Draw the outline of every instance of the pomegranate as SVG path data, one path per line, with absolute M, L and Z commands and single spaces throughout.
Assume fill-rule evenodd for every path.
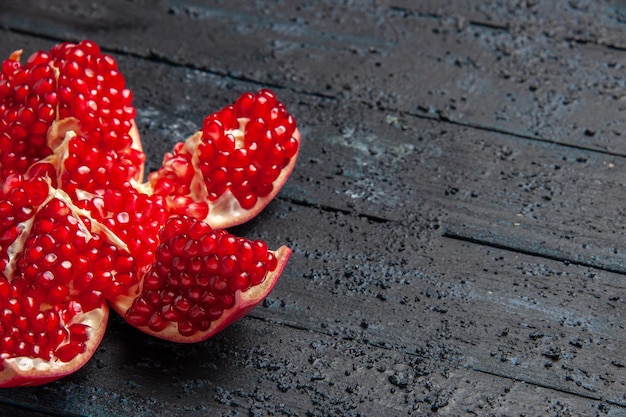
M 49 382 L 76 371 L 88 361 L 103 338 L 110 306 L 132 325 L 151 335 L 178 342 L 198 342 L 212 336 L 242 317 L 266 297 L 274 287 L 292 251 L 284 246 L 273 252 L 264 242 L 237 237 L 223 229 L 246 222 L 260 212 L 277 193 L 295 166 L 300 138 L 294 119 L 270 89 L 241 95 L 233 104 L 205 118 L 201 129 L 164 156 L 163 166 L 143 181 L 145 157 L 135 123 L 132 96 L 114 59 L 89 40 L 78 43 L 62 43 L 47 51 L 34 52 L 23 65 L 19 50 L 2 63 L 0 74 L 0 331 L 0 386 L 34 385 Z
M 256 96 L 251 93 L 243 94 L 235 103 L 205 118 L 202 129 L 182 143 L 176 145 L 173 152 L 166 155 L 161 169 L 148 175 L 149 184 L 154 194 L 165 196 L 172 211 L 206 220 L 215 228 L 224 228 L 243 223 L 253 217 L 270 202 L 290 174 L 294 167 L 299 146 L 299 138 L 294 119 L 270 90 L 261 90 Z

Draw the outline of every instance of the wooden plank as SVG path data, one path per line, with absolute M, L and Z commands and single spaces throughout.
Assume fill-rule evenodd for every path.
M 292 326 L 325 332 L 404 352 L 419 352 L 433 342 L 441 354 L 454 364 L 462 364 L 476 370 L 502 376 L 596 400 L 602 399 L 626 407 L 622 394 L 626 386 L 626 372 L 623 367 L 622 353 L 626 347 L 626 330 L 621 312 L 626 298 L 626 279 L 623 275 L 443 238 L 437 238 L 426 222 L 376 224 L 342 215 L 322 221 L 316 213 L 309 220 L 304 207 L 264 214 L 260 220 L 266 230 L 275 230 L 291 220 L 303 230 L 316 229 L 316 233 L 290 243 L 296 254 L 287 272 L 296 271 L 310 282 L 304 283 L 288 278 L 280 283 L 269 306 L 254 313 Z M 389 243 L 387 247 L 380 247 L 380 241 Z M 261 236 L 272 240 L 266 231 Z M 327 248 L 336 248 L 331 255 Z
M 124 413 L 135 410 L 173 414 L 181 403 L 188 412 L 230 414 L 242 411 L 253 415 L 262 408 L 282 414 L 326 414 L 338 411 L 376 415 L 406 408 L 406 398 L 415 411 L 449 410 L 452 416 L 474 386 L 482 407 L 498 412 L 509 402 L 521 412 L 533 393 L 542 395 L 543 403 L 532 406 L 547 413 L 559 405 L 548 400 L 560 396 L 578 411 L 600 406 L 615 414 L 624 410 L 623 317 L 625 285 L 623 275 L 588 267 L 597 258 L 604 270 L 620 269 L 621 253 L 600 259 L 621 235 L 608 220 L 621 213 L 618 204 L 623 158 L 422 119 L 351 103 L 349 97 L 326 97 L 279 89 L 298 114 L 309 115 L 303 126 L 307 139 L 298 170 L 280 199 L 258 220 L 237 230 L 243 234 L 265 238 L 274 246 L 287 241 L 296 251 L 283 279 L 264 307 L 223 336 L 198 347 L 176 347 L 138 335 L 116 320 L 98 357 L 80 373 L 51 387 L 11 391 L 11 399 L 24 394 L 24 403 L 56 397 L 52 404 L 59 412 Z M 157 164 L 156 154 L 184 135 L 167 124 L 174 120 L 182 130 L 193 130 L 208 107 L 231 100 L 234 92 L 254 85 L 228 77 L 122 56 L 139 103 L 141 124 L 156 129 L 147 135 L 151 164 Z M 502 378 L 521 390 L 492 403 L 489 384 Z M 583 259 L 576 258 L 579 242 L 566 245 L 572 237 L 582 236 L 590 248 Z M 448 236 L 483 242 L 486 246 L 440 237 L 442 229 Z M 297 382 L 285 394 L 280 384 L 289 378 Z M 382 403 L 375 396 L 393 390 L 393 397 Z M 527 251 L 525 255 L 489 246 L 505 246 Z M 148 359 L 136 344 L 149 345 Z M 462 378 L 479 381 L 467 388 Z M 11 39 L 33 39 L 8 32 Z M 580 263 L 568 265 L 551 257 Z M 69 410 L 59 401 L 69 399 Z M 162 377 L 174 374 L 174 383 Z M 130 374 L 130 383 L 118 383 Z M 382 372 L 373 363 L 384 363 Z M 514 239 L 524 229 L 523 239 Z
M 549 35 L 565 40 L 572 40 L 585 43 L 592 43 L 622 50 L 626 49 L 623 23 L 626 12 L 623 2 L 618 0 L 559 2 L 522 2 L 505 4 L 496 1 L 476 2 L 457 0 L 428 0 L 417 2 L 406 0 L 389 0 L 385 4 L 408 13 L 419 13 L 425 15 L 455 19 L 459 25 L 470 24 L 505 29 L 517 26 L 530 27 L 539 27 L 549 30 Z
M 437 237 L 423 223 L 399 224 L 372 223 L 366 219 L 280 203 L 274 204 L 255 222 L 237 231 L 247 236 L 282 242 L 288 236 L 295 253 L 283 277 L 265 305 L 221 335 L 199 345 L 176 345 L 137 333 L 115 316 L 100 351 L 82 371 L 48 387 L 0 391 L 0 397 L 28 403 L 33 399 L 46 400 L 51 410 L 88 415 L 174 415 L 180 409 L 192 415 L 228 415 L 237 411 L 325 415 L 395 415 L 408 409 L 416 413 L 438 410 L 454 415 L 470 409 L 504 407 L 508 391 L 497 392 L 503 399 L 493 402 L 494 387 L 485 381 L 498 381 L 516 395 L 508 410 L 528 411 L 519 399 L 539 394 L 543 400 L 532 407 L 557 407 L 551 400 L 558 397 L 577 410 L 587 410 L 599 405 L 615 412 L 626 409 L 623 396 L 626 373 L 622 359 L 626 337 L 621 315 L 626 297 L 626 280 L 620 275 Z
M 500 416 L 521 414 L 537 416 L 544 415 L 601 415 L 605 413 L 609 415 L 619 415 L 620 409 L 607 405 L 601 401 L 593 402 L 583 398 L 527 384 L 523 382 L 514 381 L 487 374 L 452 372 L 449 377 L 456 389 L 449 396 L 441 395 L 450 404 L 438 411 L 436 415 L 453 416 L 463 415 L 472 416 L 481 416 L 485 415 Z
M 179 1 L 159 5 L 114 1 L 103 4 L 92 10 L 86 2 L 67 7 L 30 0 L 3 2 L 0 6 L 0 24 L 13 30 L 59 39 L 91 37 L 112 50 L 201 69 L 235 78 L 353 102 L 361 102 L 380 109 L 405 112 L 447 120 L 484 129 L 509 132 L 524 137 L 569 144 L 625 155 L 626 147 L 620 135 L 626 128 L 622 99 L 624 95 L 620 62 L 622 51 L 593 43 L 570 41 L 555 33 L 553 20 L 533 27 L 530 35 L 524 26 L 502 29 L 479 25 L 461 25 L 445 16 L 426 13 L 405 13 L 396 6 L 376 6 L 359 3 L 336 7 L 334 3 L 322 3 L 313 9 L 307 1 L 270 4 L 249 1 L 227 2 L 219 7 Z M 562 9 L 555 19 L 582 18 L 583 14 L 570 7 Z M 537 14 L 531 9 L 521 9 L 515 19 L 532 20 Z M 603 9 L 592 8 L 589 19 L 600 18 Z M 180 44 L 180 38 L 203 40 Z M 602 25 L 592 25 L 597 33 Z
M 626 271 L 625 253 L 617 243 L 624 227 L 613 220 L 624 214 L 621 202 L 624 190 L 620 180 L 626 165 L 622 157 L 457 126 L 400 114 L 378 112 L 366 106 L 278 89 L 279 94 L 299 120 L 304 136 L 302 154 L 294 174 L 280 196 L 302 204 L 356 213 L 373 219 L 398 221 L 416 215 L 438 220 L 447 235 L 491 245 L 511 248 L 543 256 L 615 271 Z M 144 138 L 148 155 L 148 170 L 156 169 L 164 152 L 198 128 L 205 114 L 233 100 L 241 91 L 258 88 L 253 84 L 236 81 L 206 72 L 141 60 L 121 55 L 120 63 L 135 93 L 139 126 Z M 12 35 L 16 40 L 24 36 Z

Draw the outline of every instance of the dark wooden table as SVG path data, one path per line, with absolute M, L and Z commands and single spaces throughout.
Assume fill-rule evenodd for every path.
M 10 416 L 345 416 L 473 415 L 484 416 L 617 416 L 626 414 L 626 249 L 626 4 L 623 0 L 497 1 L 436 0 L 326 1 L 313 0 L 265 1 L 135 0 L 87 1 L 3 0 L 0 4 L 0 52 L 3 57 L 21 47 L 28 54 L 61 41 L 90 38 L 115 55 L 135 95 L 139 124 L 152 170 L 160 164 L 163 152 L 198 128 L 205 115 L 234 100 L 243 91 L 272 87 L 296 117 L 303 135 L 302 152 L 293 176 L 277 199 L 256 220 L 235 230 L 239 234 L 293 247 L 294 254 L 279 284 L 263 305 L 217 337 L 196 345 L 177 345 L 142 335 L 115 316 L 95 357 L 80 372 L 44 387 L 0 390 L 0 414 Z

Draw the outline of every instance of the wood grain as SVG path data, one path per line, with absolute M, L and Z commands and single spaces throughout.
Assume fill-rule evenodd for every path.
M 0 414 L 38 416 L 312 415 L 620 415 L 626 411 L 625 312 L 626 291 L 623 212 L 626 147 L 624 143 L 623 8 L 619 1 L 533 2 L 420 1 L 345 2 L 169 1 L 50 2 L 29 0 L 0 2 L 0 56 L 21 47 L 28 53 L 60 41 L 91 37 L 116 56 L 134 94 L 150 170 L 159 167 L 163 153 L 197 129 L 206 114 L 232 101 L 240 92 L 270 86 L 298 120 L 304 139 L 297 168 L 278 198 L 257 219 L 234 230 L 240 235 L 267 240 L 272 248 L 286 243 L 295 251 L 280 282 L 264 304 L 219 336 L 195 346 L 174 345 L 142 335 L 114 316 L 103 344 L 92 361 L 76 374 L 47 386 L 0 391 Z

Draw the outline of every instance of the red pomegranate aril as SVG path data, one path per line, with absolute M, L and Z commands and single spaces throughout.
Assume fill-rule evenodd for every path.
M 70 338 L 71 341 L 77 343 L 85 343 L 88 339 L 88 332 L 89 326 L 83 324 L 77 323 L 69 326 Z
M 235 303 L 235 297 L 231 294 L 221 294 L 218 299 L 219 299 L 220 304 L 221 308 L 225 310 L 229 309 L 233 307 Z
M 156 312 L 154 312 L 150 317 L 148 320 L 147 325 L 150 330 L 154 332 L 160 332 L 164 330 L 169 326 L 171 322 L 164 320 L 160 314 Z
M 224 257 L 235 252 L 239 243 L 237 238 L 235 236 L 225 233 L 224 233 L 218 238 L 216 254 L 219 257 Z
M 263 282 L 267 269 L 264 262 L 258 261 L 250 268 L 249 276 L 250 276 L 251 285 L 256 286 Z
M 209 285 L 209 289 L 216 297 L 220 294 L 224 292 L 229 290 L 228 282 L 225 277 L 218 275 L 214 275 L 210 277 Z
M 179 333 L 183 336 L 188 336 L 188 337 L 193 335 L 198 331 L 195 327 L 190 321 L 186 320 L 182 320 L 177 322 L 177 327 L 179 331 Z
M 161 311 L 161 315 L 160 315 L 163 320 L 169 322 L 176 322 L 179 320 L 180 316 L 179 314 L 172 306 L 168 305 L 169 306 L 164 306 Z
M 220 270 L 223 275 L 229 277 L 233 276 L 238 270 L 238 260 L 236 256 L 231 254 L 225 256 L 220 259 Z
M 207 321 L 211 322 L 216 321 L 222 318 L 223 313 L 223 309 L 221 305 L 210 309 L 206 311 L 207 317 Z M 207 329 L 210 328 L 209 326 Z
M 181 296 L 177 296 L 175 300 L 174 301 L 173 307 L 178 313 L 182 315 L 186 315 L 189 311 L 192 306 L 189 302 Z
M 86 347 L 83 343 L 75 343 L 71 342 L 62 346 L 55 351 L 55 355 L 60 361 L 65 362 L 69 362 L 77 356 L 85 351 Z
M 66 300 L 69 294 L 69 290 L 66 286 L 60 285 L 56 285 L 48 290 L 48 300 L 51 304 L 55 304 L 60 303 Z
M 244 240 L 239 243 L 237 250 L 237 257 L 240 265 L 246 267 L 250 265 L 254 259 L 255 255 L 255 251 L 253 247 L 254 242 L 246 241 L 248 240 Z M 263 257 L 263 252 L 259 255 Z
M 170 289 L 166 288 L 164 290 L 163 288 L 159 294 L 160 299 L 158 303 L 166 304 L 170 304 L 176 299 L 177 295 L 178 294 Z
M 245 193 L 245 192 L 241 194 L 237 193 L 237 197 L 240 204 L 243 209 L 250 209 L 254 207 L 257 201 L 257 196 L 251 193 Z
M 241 272 L 236 276 L 232 279 L 230 287 L 232 291 L 245 291 L 250 287 L 251 283 L 250 277 L 248 272 Z
M 39 312 L 31 319 L 30 324 L 30 330 L 35 333 L 41 333 L 45 332 L 47 324 L 46 316 L 43 312 Z

